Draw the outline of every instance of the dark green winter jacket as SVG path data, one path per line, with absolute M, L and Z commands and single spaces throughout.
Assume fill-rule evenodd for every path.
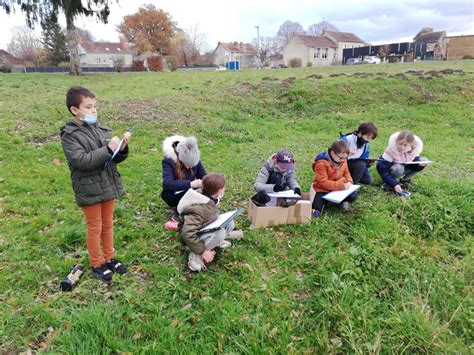
M 127 158 L 128 154 L 128 146 L 122 151 L 117 154 L 112 163 L 103 169 L 104 164 L 111 158 L 112 153 L 107 146 L 110 139 L 110 128 L 96 124 L 79 126 L 75 121 L 71 121 L 61 128 L 60 132 L 64 153 L 68 162 L 71 175 L 72 184 L 78 206 L 87 206 L 121 197 L 124 193 L 124 191 L 116 164 L 121 162 Z

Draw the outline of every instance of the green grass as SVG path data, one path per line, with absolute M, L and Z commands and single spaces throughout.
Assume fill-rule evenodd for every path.
M 474 61 L 231 72 L 104 74 L 82 76 L 5 74 L 0 79 L 0 352 L 38 350 L 62 353 L 397 353 L 471 353 L 473 341 L 473 241 Z M 416 178 L 412 199 L 406 202 L 379 190 L 381 181 L 374 170 L 375 186 L 364 187 L 352 213 L 346 214 L 335 208 L 309 225 L 290 225 L 250 231 L 246 217 L 238 217 L 238 227 L 245 229 L 245 238 L 221 254 L 205 273 L 193 274 L 186 269 L 186 254 L 175 233 L 162 229 L 170 213 L 161 199 L 161 141 L 170 134 L 197 135 L 206 170 L 224 173 L 228 182 L 222 210 L 246 205 L 257 171 L 271 153 L 282 147 L 295 153 L 299 181 L 307 190 L 312 180 L 311 159 L 344 132 L 352 131 L 363 119 L 376 122 L 380 136 L 371 144 L 374 157 L 383 151 L 391 132 L 410 128 L 425 141 L 424 155 L 436 162 Z M 59 292 L 59 282 L 74 263 L 88 264 L 84 241 L 85 227 L 81 210 L 75 205 L 68 171 L 57 132 L 69 118 L 65 104 L 65 91 L 72 85 L 85 85 L 98 96 L 99 121 L 112 127 L 117 136 L 133 125 L 140 125 L 131 142 L 131 155 L 119 168 L 128 195 L 117 203 L 115 226 L 117 255 L 129 264 L 130 272 L 107 285 L 94 280 L 88 270 L 72 293 Z M 449 68 L 465 71 L 432 78 L 428 75 L 395 76 L 411 69 L 429 71 Z M 322 80 L 309 77 L 320 72 Z

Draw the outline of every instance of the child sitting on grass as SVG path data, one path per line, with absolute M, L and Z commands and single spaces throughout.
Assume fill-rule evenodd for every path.
M 215 256 L 214 248 L 227 248 L 231 246 L 231 243 L 224 239 L 239 239 L 243 237 L 243 233 L 241 230 L 233 231 L 234 225 L 233 221 L 228 224 L 226 228 L 222 228 L 216 231 L 202 234 L 198 234 L 199 230 L 216 220 L 219 214 L 217 206 L 224 194 L 225 188 L 225 179 L 221 174 L 211 173 L 202 178 L 202 190 L 198 191 L 191 189 L 188 190 L 181 199 L 177 207 L 179 215 L 179 226 L 180 240 L 191 250 L 188 257 L 188 267 L 193 271 L 198 272 L 205 269 L 207 264 L 211 262 Z
M 113 228 L 114 200 L 124 195 L 124 191 L 119 173 L 116 165 L 126 159 L 128 155 L 128 143 L 131 136 L 130 132 L 124 133 L 124 141 L 113 161 L 106 165 L 120 144 L 120 138 L 115 136 L 110 139 L 110 129 L 97 123 L 96 97 L 88 89 L 81 87 L 73 87 L 68 90 L 66 98 L 67 108 L 74 118 L 61 128 L 61 140 L 65 156 L 68 162 L 74 192 L 77 203 L 83 210 L 87 222 L 86 243 L 93 275 L 100 280 L 105 282 L 112 280 L 112 271 L 121 274 L 126 273 L 126 265 L 114 258 L 115 254 Z
M 163 147 L 164 157 L 162 161 L 163 189 L 161 197 L 173 210 L 172 220 L 167 223 L 167 228 L 177 230 L 177 220 L 178 218 L 176 208 L 180 200 L 185 194 L 188 189 L 197 189 L 202 187 L 202 179 L 206 174 L 205 169 L 200 159 L 200 152 L 197 145 L 197 139 L 194 137 L 172 136 L 165 139 L 163 143 Z
M 313 210 L 313 217 L 319 217 L 323 211 L 324 207 L 327 202 L 323 197 L 329 192 L 334 191 L 348 189 L 352 186 L 353 182 L 347 164 L 347 158 L 350 152 L 347 142 L 340 140 L 333 143 L 328 150 L 317 155 L 313 161 L 312 166 L 315 176 L 312 186 L 316 192 L 312 205 Z M 342 203 L 342 209 L 346 211 L 350 209 L 349 202 L 355 201 L 357 197 L 357 192 L 352 192 Z
M 366 160 L 370 158 L 370 153 L 369 142 L 377 137 L 377 127 L 371 122 L 362 122 L 355 132 L 344 135 L 340 134 L 340 139 L 347 143 L 350 151 L 347 161 L 349 171 L 353 180 L 354 184 L 360 184 L 358 183 L 369 185 L 373 183 L 373 178 L 368 168 L 371 164 Z
M 377 164 L 377 170 L 383 181 L 382 189 L 391 191 L 402 197 L 409 197 L 409 193 L 406 189 L 410 183 L 413 177 L 424 169 L 426 165 L 423 161 L 426 158 L 420 158 L 419 154 L 423 151 L 423 143 L 419 137 L 415 135 L 410 131 L 395 132 L 390 136 L 388 145 L 381 157 L 381 159 Z M 421 162 L 418 164 L 402 164 L 410 162 Z
M 271 156 L 270 156 L 257 175 L 254 187 L 257 192 L 262 191 L 269 193 L 282 191 L 292 189 L 296 194 L 301 195 L 301 190 L 296 178 L 295 165 L 292 153 L 286 150 L 281 150 Z

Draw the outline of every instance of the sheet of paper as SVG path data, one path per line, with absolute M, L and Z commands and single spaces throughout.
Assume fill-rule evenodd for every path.
M 434 162 L 432 161 L 427 160 L 425 161 L 420 161 L 404 162 L 396 162 L 397 164 L 408 165 L 417 165 L 421 163 L 426 164 L 430 164 Z
M 323 199 L 336 203 L 340 203 L 348 196 L 352 193 L 356 191 L 360 188 L 360 185 L 352 185 L 349 189 L 343 190 L 333 191 L 327 194 L 323 197 Z
M 241 213 L 243 212 L 243 208 L 239 208 L 239 209 L 220 214 L 216 220 L 208 225 L 199 230 L 199 233 L 203 233 L 207 231 L 210 231 L 215 230 L 219 228 L 224 225 L 227 221 L 233 219 Z
M 104 169 L 112 162 L 115 157 L 119 152 L 121 148 L 124 141 L 124 139 L 123 137 L 119 144 L 115 151 L 114 151 L 112 156 L 104 165 Z
M 268 193 L 268 196 L 273 199 L 274 198 L 301 198 L 301 196 L 297 194 L 295 194 L 293 190 L 287 190 L 283 191 L 270 193 Z

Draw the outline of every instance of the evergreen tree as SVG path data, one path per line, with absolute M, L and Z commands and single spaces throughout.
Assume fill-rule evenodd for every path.
M 58 23 L 57 18 L 54 14 L 51 14 L 42 21 L 41 24 L 43 30 L 42 33 L 42 43 L 47 54 L 47 58 L 50 65 L 57 66 L 60 62 L 69 61 L 69 52 L 67 46 L 67 40 L 65 34 Z

